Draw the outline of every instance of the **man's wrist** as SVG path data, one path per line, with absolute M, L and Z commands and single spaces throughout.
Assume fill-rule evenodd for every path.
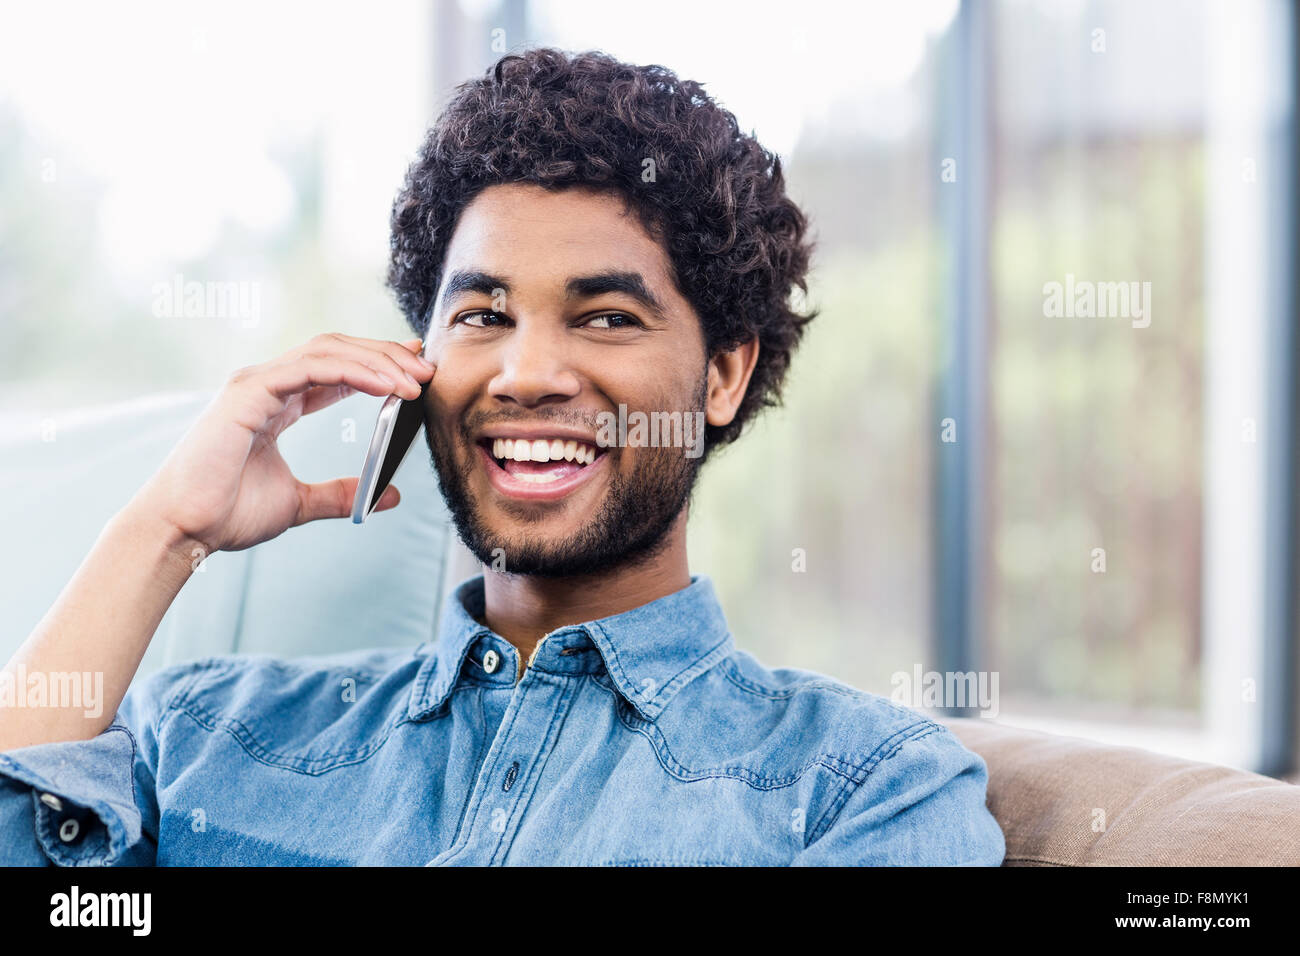
M 206 545 L 183 531 L 160 515 L 145 499 L 135 498 L 114 516 L 113 523 L 135 549 L 155 562 L 159 571 L 176 575 L 179 583 L 183 583 L 198 567 L 210 552 Z

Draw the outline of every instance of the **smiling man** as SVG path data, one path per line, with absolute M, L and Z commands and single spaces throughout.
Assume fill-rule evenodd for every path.
M 430 134 L 394 206 L 390 283 L 418 338 L 402 344 L 329 334 L 264 365 L 239 371 L 150 483 L 120 513 L 8 669 L 103 668 L 111 706 L 121 705 L 111 727 L 63 710 L 0 714 L 0 862 L 132 863 L 728 865 L 999 864 L 1004 837 L 985 805 L 986 765 L 941 726 L 917 713 L 810 671 L 769 669 L 736 646 L 708 576 L 690 574 L 685 525 L 699 468 L 764 406 L 775 404 L 807 316 L 789 304 L 809 265 L 805 218 L 786 195 L 780 164 L 695 85 L 662 69 L 543 49 L 505 57 L 482 78 L 463 85 Z M 314 659 L 210 658 L 162 671 L 125 692 L 158 621 L 188 575 L 191 553 L 245 548 L 307 521 L 348 514 L 355 478 L 305 486 L 290 475 L 274 444 L 284 427 L 354 391 L 417 397 L 423 387 L 431 461 L 459 535 L 485 568 L 449 595 L 433 645 Z
M 541 637 L 557 627 L 635 608 L 690 585 L 685 544 L 686 504 L 701 460 L 684 438 L 701 418 L 719 427 L 732 421 L 760 353 L 755 340 L 706 361 L 707 345 L 697 313 L 672 282 L 672 266 L 661 247 L 616 196 L 577 186 L 553 192 L 535 184 L 491 185 L 465 207 L 447 252 L 446 279 L 426 335 L 426 353 L 440 369 L 428 394 L 427 436 L 444 495 L 464 543 L 493 572 L 485 580 L 487 623 L 526 658 Z M 680 445 L 607 445 L 609 415 L 670 415 L 689 422 Z M 400 291 L 405 275 L 397 269 L 394 283 Z

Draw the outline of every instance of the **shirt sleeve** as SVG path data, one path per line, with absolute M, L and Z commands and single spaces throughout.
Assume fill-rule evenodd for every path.
M 159 702 L 178 671 L 173 667 L 132 683 L 110 726 L 93 739 L 28 746 L 0 753 L 0 866 L 92 866 L 153 865 L 156 861 L 158 821 L 155 781 L 158 753 L 158 722 L 162 713 Z
M 818 823 L 805 849 L 791 863 L 798 866 L 902 865 L 909 866 L 1000 866 L 1005 856 L 1004 834 L 986 805 L 987 768 L 982 758 L 962 745 L 948 730 L 932 724 L 907 738 L 869 767 L 864 780 L 846 790 L 838 807 L 832 806 Z

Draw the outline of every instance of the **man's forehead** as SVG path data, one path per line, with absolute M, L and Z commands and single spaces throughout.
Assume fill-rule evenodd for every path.
M 616 196 L 578 188 L 553 192 L 532 185 L 492 186 L 474 199 L 461 214 L 448 249 L 446 269 L 506 270 L 522 261 L 544 260 L 555 264 L 555 272 L 575 273 L 597 269 L 639 270 L 644 273 L 657 265 L 654 280 L 666 275 L 664 251 L 657 241 L 648 233 L 636 215 Z

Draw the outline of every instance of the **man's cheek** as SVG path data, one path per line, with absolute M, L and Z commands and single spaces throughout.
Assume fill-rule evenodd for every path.
M 455 346 L 440 340 L 435 340 L 425 347 L 425 356 L 436 368 L 429 386 L 430 393 L 451 404 L 466 400 L 491 377 L 490 359 L 482 353 Z
M 449 430 L 451 425 L 459 421 L 462 412 L 461 403 L 463 393 L 456 390 L 454 382 L 447 378 L 439 382 L 437 374 L 425 392 L 425 416 L 426 426 L 440 431 Z

